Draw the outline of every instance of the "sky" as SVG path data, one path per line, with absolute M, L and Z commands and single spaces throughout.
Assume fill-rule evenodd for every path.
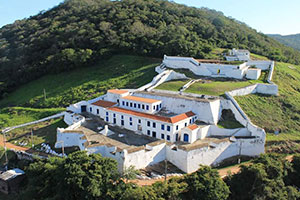
M 300 0 L 174 0 L 175 2 L 196 7 L 205 7 L 223 12 L 226 16 L 230 16 L 247 24 L 258 31 L 267 34 L 281 34 L 283 35 L 300 33 Z M 47 10 L 64 1 L 62 0 L 0 0 L 0 27 L 7 24 L 12 23 L 16 20 L 27 18 L 38 13 L 43 10 Z

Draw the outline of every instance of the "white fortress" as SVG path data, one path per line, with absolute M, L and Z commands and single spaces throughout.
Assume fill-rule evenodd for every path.
M 278 86 L 271 81 L 275 65 L 273 61 L 248 61 L 238 65 L 230 65 L 222 62 L 197 60 L 193 58 L 164 56 L 162 64 L 155 69 L 158 74 L 151 82 L 137 89 L 109 89 L 106 94 L 91 100 L 79 102 L 68 107 L 63 119 L 70 127 L 57 129 L 57 137 L 56 148 L 78 146 L 81 150 L 85 150 L 89 153 L 99 153 L 103 156 L 117 160 L 120 172 L 131 166 L 140 169 L 167 160 L 184 172 L 189 173 L 196 171 L 200 164 L 207 165 L 217 165 L 229 158 L 237 156 L 257 156 L 264 152 L 265 139 L 266 135 L 265 130 L 253 124 L 235 100 L 233 96 L 238 96 L 256 93 L 268 95 L 278 95 Z M 168 80 L 188 78 L 183 74 L 170 69 L 187 69 L 198 75 L 212 77 L 223 77 L 241 79 L 258 79 L 262 70 L 269 70 L 267 83 L 259 83 L 225 93 L 225 97 L 216 97 L 179 92 L 164 91 L 153 89 L 160 84 Z M 230 129 L 220 128 L 217 124 L 222 118 L 224 113 L 230 112 L 242 126 L 240 128 Z
M 68 129 L 58 128 L 56 148 L 60 148 L 62 144 L 66 147 L 76 146 L 91 153 L 99 153 L 106 157 L 110 157 L 117 160 L 120 171 L 131 166 L 140 169 L 160 162 L 166 159 L 183 171 L 188 173 L 196 171 L 200 164 L 211 165 L 217 165 L 225 159 L 235 156 L 245 155 L 250 156 L 256 156 L 264 152 L 265 136 L 265 131 L 248 122 L 240 112 L 230 100 L 218 98 L 204 98 L 199 95 L 181 95 L 175 92 L 153 90 L 150 92 L 134 90 L 122 90 L 112 89 L 106 94 L 90 101 L 82 101 L 68 107 L 64 120 L 69 125 Z M 222 110 L 231 110 L 244 127 L 235 129 L 222 129 L 216 125 L 222 115 Z

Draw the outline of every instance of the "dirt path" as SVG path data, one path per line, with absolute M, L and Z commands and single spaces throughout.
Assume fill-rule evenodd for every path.
M 6 147 L 9 149 L 13 149 L 23 151 L 27 151 L 30 149 L 26 147 L 21 147 L 13 144 L 11 143 L 6 142 Z M 4 147 L 4 139 L 3 135 L 0 135 L 0 146 Z

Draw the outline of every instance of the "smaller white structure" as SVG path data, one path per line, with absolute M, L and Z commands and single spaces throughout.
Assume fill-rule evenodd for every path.
M 250 68 L 247 70 L 246 77 L 248 79 L 255 80 L 259 79 L 259 78 L 261 75 L 261 69 L 255 68 Z
M 233 48 L 233 49 L 229 51 L 229 54 L 225 56 L 226 60 L 229 61 L 249 61 L 250 59 L 250 52 L 247 50 L 241 49 L 237 49 Z

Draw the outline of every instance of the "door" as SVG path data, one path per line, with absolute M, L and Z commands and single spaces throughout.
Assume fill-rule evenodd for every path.
M 184 136 L 184 142 L 189 142 L 189 135 L 185 133 Z
M 87 107 L 88 106 L 85 105 L 81 106 L 81 112 L 86 112 Z
M 156 132 L 153 131 L 152 133 L 152 137 L 155 137 L 156 139 Z

